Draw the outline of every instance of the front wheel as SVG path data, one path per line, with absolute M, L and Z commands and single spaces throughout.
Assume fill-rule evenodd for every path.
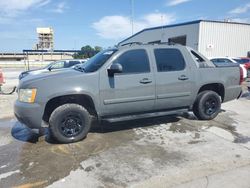
M 204 91 L 200 93 L 199 94 L 193 106 L 193 111 L 196 117 L 200 120 L 209 120 L 213 119 L 217 116 L 221 109 L 221 101 L 220 97 L 216 92 L 212 91 Z
M 64 105 L 57 107 L 52 113 L 50 117 L 49 122 L 50 127 L 53 137 L 58 141 L 62 143 L 70 143 L 79 141 L 86 137 L 88 133 L 91 126 L 91 117 L 89 113 L 83 106 L 76 104 L 64 104 Z

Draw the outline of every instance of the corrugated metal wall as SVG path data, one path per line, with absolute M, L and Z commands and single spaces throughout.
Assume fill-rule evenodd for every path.
M 231 23 L 226 23 L 228 22 L 223 23 L 204 21 L 203 20 L 200 24 L 200 28 L 199 45 L 198 50 L 203 54 L 208 57 L 222 56 L 243 57 L 247 56 L 247 52 L 250 51 L 250 25 L 239 24 Z
M 164 42 L 167 42 L 169 38 L 171 38 L 186 35 L 187 37 L 187 45 L 195 49 L 198 49 L 198 43 L 199 29 L 199 25 L 198 23 L 196 24 L 184 25 L 175 27 L 163 28 L 162 30 L 162 28 L 151 30 L 144 31 L 137 35 L 136 35 L 129 39 L 121 43 L 120 45 L 131 42 L 139 42 L 146 43 L 154 41 L 160 40 Z
M 186 35 L 187 37 L 187 45 L 197 50 L 203 54 L 208 57 L 222 56 L 243 57 L 247 56 L 247 52 L 250 51 L 250 25 L 244 24 L 239 24 L 224 22 L 226 23 L 221 22 L 207 21 L 202 21 L 198 23 L 177 26 L 169 27 L 163 28 L 165 29 L 160 28 L 149 30 L 144 31 L 121 43 L 122 44 L 133 42 L 141 42 L 146 43 L 154 41 L 161 40 L 166 43 L 170 37 L 171 38 Z

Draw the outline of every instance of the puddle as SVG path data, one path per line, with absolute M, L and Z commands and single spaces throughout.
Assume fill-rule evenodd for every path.
M 172 123 L 172 124 L 169 129 L 169 131 L 173 132 L 174 133 L 184 133 L 198 131 L 197 127 L 192 126 L 182 123 Z M 196 136 L 198 136 L 197 134 Z
M 250 92 L 248 91 L 249 92 L 244 92 L 241 96 L 241 98 L 244 98 L 250 100 Z
M 245 144 L 249 142 L 250 142 L 250 137 L 241 135 L 239 135 L 235 138 L 234 143 L 238 143 Z
M 230 133 L 232 138 L 232 142 L 240 144 L 240 143 L 243 144 L 250 142 L 250 137 L 246 136 L 243 135 L 237 132 L 237 124 L 239 123 L 232 118 L 231 118 L 229 114 L 226 115 L 228 116 L 219 116 L 214 120 L 212 120 L 212 124 L 207 128 L 212 128 L 214 127 L 219 128 Z
M 16 139 L 20 141 L 34 143 L 38 142 L 39 137 L 40 135 L 34 131 L 30 129 L 18 122 L 16 122 L 11 130 L 11 135 Z

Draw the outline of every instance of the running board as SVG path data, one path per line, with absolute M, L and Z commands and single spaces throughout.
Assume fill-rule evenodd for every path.
M 148 113 L 132 115 L 122 116 L 113 117 L 107 118 L 109 117 L 105 118 L 102 118 L 103 121 L 108 121 L 106 122 L 112 123 L 124 121 L 134 120 L 139 119 L 150 118 L 164 116 L 171 115 L 175 115 L 188 112 L 188 109 L 177 109 L 179 110 L 166 111 L 158 112 Z

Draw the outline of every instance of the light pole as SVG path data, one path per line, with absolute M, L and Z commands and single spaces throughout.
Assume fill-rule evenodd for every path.
M 134 33 L 134 0 L 130 0 L 131 6 L 131 22 L 132 36 Z

